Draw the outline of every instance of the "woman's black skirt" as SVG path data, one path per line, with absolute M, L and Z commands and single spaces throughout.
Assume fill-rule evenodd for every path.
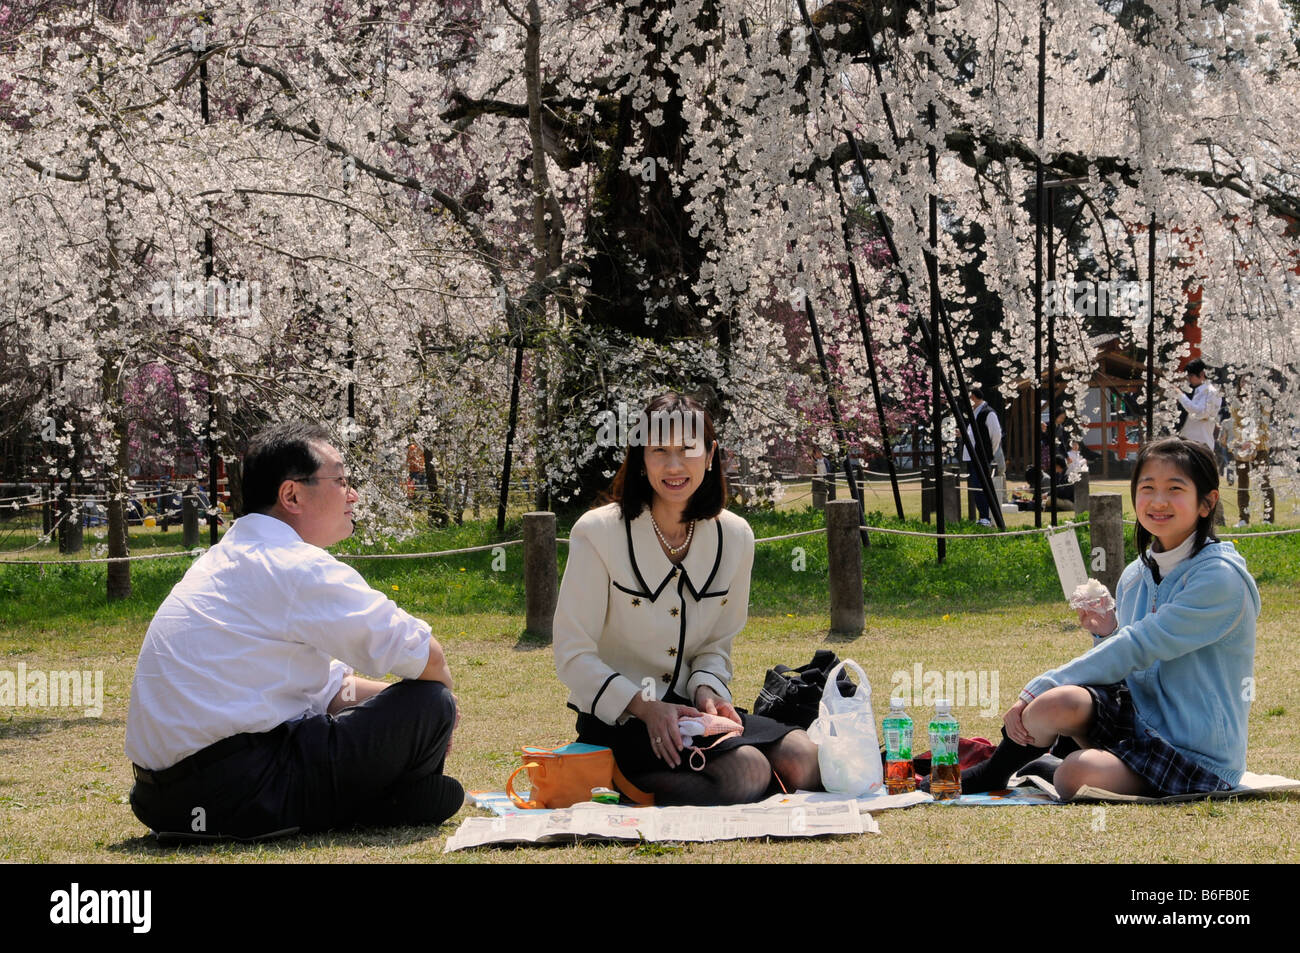
M 580 713 L 577 720 L 577 741 L 610 748 L 621 771 L 633 780 L 632 776 L 656 771 L 671 770 L 666 763 L 655 754 L 645 724 L 637 718 L 631 718 L 622 725 L 609 725 L 593 715 Z M 745 730 L 742 734 L 725 740 L 707 750 L 708 757 L 740 747 L 768 744 L 779 740 L 798 728 L 763 716 L 740 713 Z M 681 762 L 675 770 L 689 771 L 689 751 L 683 749 Z M 690 705 L 688 701 L 673 693 L 663 700 L 675 704 Z M 699 739 L 701 749 L 708 746 L 709 740 Z

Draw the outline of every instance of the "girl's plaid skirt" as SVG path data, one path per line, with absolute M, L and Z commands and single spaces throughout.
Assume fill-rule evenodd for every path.
M 1194 762 L 1179 752 L 1138 717 L 1126 684 L 1120 683 L 1103 686 L 1085 685 L 1094 700 L 1094 716 L 1089 731 L 1089 741 L 1093 746 L 1111 752 L 1155 789 L 1155 796 L 1162 797 L 1230 790 L 1231 786 L 1213 772 Z

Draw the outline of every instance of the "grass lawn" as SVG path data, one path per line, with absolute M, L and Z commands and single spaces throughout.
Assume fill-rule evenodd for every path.
M 467 807 L 450 825 L 291 838 L 263 845 L 159 849 L 130 812 L 126 799 L 132 781 L 122 748 L 134 659 L 151 614 L 188 564 L 182 558 L 133 564 L 134 596 L 120 603 L 105 603 L 103 566 L 0 567 L 0 669 L 103 669 L 105 692 L 103 716 L 90 719 L 68 709 L 0 708 L 0 860 L 77 862 L 356 862 L 434 860 L 465 862 L 875 861 L 1296 862 L 1300 851 L 1294 832 L 1298 796 L 1149 808 L 1087 805 L 996 810 L 922 807 L 880 814 L 881 835 L 798 841 L 744 841 L 689 845 L 663 853 L 613 845 L 479 850 L 442 856 L 442 847 L 459 819 L 479 812 Z M 896 671 L 978 671 L 999 697 L 955 709 L 964 735 L 998 736 L 999 717 L 1028 678 L 1084 650 L 1090 642 L 1062 601 L 1045 543 L 1038 537 L 952 543 L 945 567 L 935 567 L 933 541 L 876 535 L 863 554 L 868 630 L 853 641 L 827 638 L 824 537 L 814 536 L 759 546 L 750 623 L 736 645 L 733 688 L 740 703 L 751 704 L 767 666 L 801 663 L 823 644 L 861 663 L 873 681 L 878 719 Z M 493 571 L 491 552 L 444 559 L 356 563 L 372 584 L 429 621 L 450 655 L 464 714 L 448 769 L 472 789 L 500 789 L 518 760 L 518 746 L 570 741 L 574 724 L 547 645 L 523 637 L 520 551 L 509 549 L 505 571 Z M 1249 768 L 1300 778 L 1300 536 L 1243 541 L 1239 545 L 1261 585 L 1263 603 L 1256 662 L 1257 696 L 1251 711 Z M 468 524 L 398 544 L 410 552 L 493 542 L 491 524 Z M 749 515 L 759 537 L 821 526 L 821 514 L 793 508 Z M 179 545 L 179 533 L 133 535 L 133 552 Z M 518 538 L 518 524 L 511 524 L 502 538 Z M 13 536 L 4 548 L 31 544 Z M 912 709 L 919 722 L 929 711 Z

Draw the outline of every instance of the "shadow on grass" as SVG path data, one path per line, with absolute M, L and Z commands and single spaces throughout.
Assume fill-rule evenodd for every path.
M 426 842 L 436 835 L 455 829 L 455 818 L 443 825 L 389 828 L 362 828 L 307 834 L 294 834 L 272 839 L 250 841 L 226 839 L 195 843 L 159 839 L 153 832 L 120 841 L 107 847 L 110 852 L 138 859 L 171 858 L 201 860 L 221 858 L 266 860 L 280 854 L 286 859 L 301 860 L 300 852 L 344 846 L 361 848 L 406 846 Z
M 64 717 L 52 716 L 41 716 L 12 719 L 0 722 L 0 740 L 11 738 L 25 738 L 62 730 L 74 729 L 78 727 L 96 727 L 108 725 L 124 726 L 124 720 L 120 718 L 108 718 L 77 715 Z
M 552 646 L 552 639 L 523 630 L 513 647 L 514 651 L 527 652 L 548 649 Z

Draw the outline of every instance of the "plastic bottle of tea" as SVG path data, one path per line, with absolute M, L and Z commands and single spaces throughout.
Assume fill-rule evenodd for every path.
M 902 698 L 892 698 L 889 712 L 882 725 L 886 749 L 886 789 L 889 794 L 907 793 L 916 790 L 912 756 L 912 748 L 914 728 L 913 721 L 905 712 Z
M 940 699 L 935 702 L 935 715 L 929 726 L 930 745 L 932 754 L 932 765 L 930 783 L 930 793 L 935 800 L 953 799 L 961 796 L 961 773 L 958 750 L 959 740 L 959 725 L 951 713 L 950 700 Z

